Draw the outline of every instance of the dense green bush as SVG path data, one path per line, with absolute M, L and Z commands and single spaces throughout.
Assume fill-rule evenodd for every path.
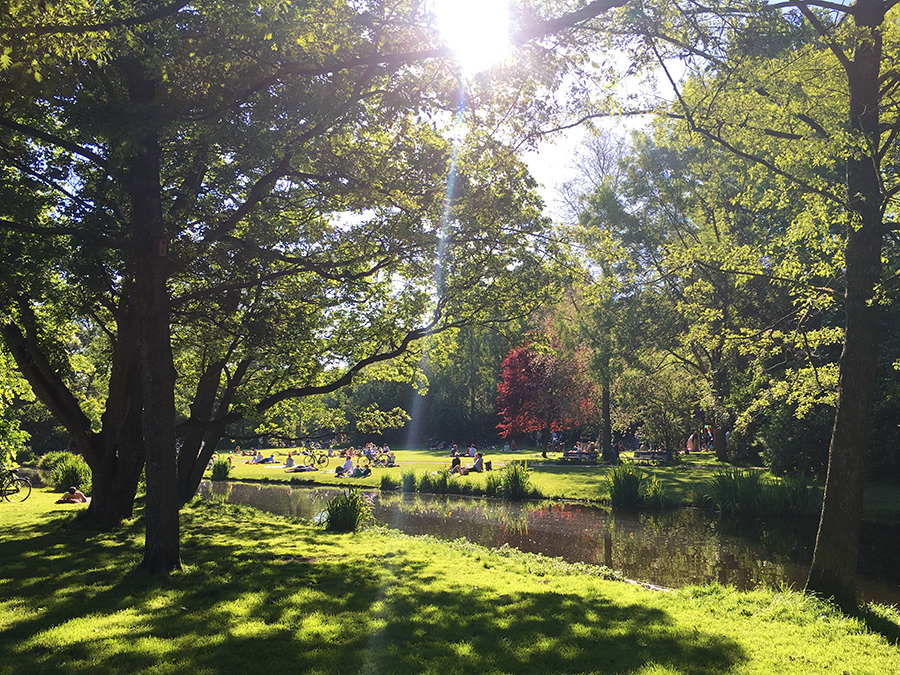
M 380 490 L 385 491 L 393 491 L 397 490 L 398 485 L 394 479 L 387 473 L 382 473 L 380 480 Z
M 90 468 L 81 457 L 67 453 L 66 457 L 61 459 L 55 463 L 50 474 L 50 483 L 57 489 L 66 490 L 71 487 L 75 487 L 85 493 L 90 493 L 92 476 Z
M 51 451 L 42 456 L 39 461 L 38 467 L 45 475 L 47 480 L 49 481 L 55 467 L 58 463 L 66 460 L 74 456 L 70 451 Z
M 16 462 L 21 465 L 26 465 L 31 466 L 37 463 L 37 457 L 30 447 L 23 447 L 16 452 Z
M 780 404 L 769 409 L 766 415 L 762 415 L 745 427 L 739 428 L 732 433 L 729 443 L 730 454 L 733 460 L 746 465 L 753 465 L 760 461 L 774 473 L 799 473 L 811 475 L 824 476 L 827 468 L 829 443 L 834 423 L 834 410 L 832 406 L 822 404 L 814 406 L 802 419 L 796 416 L 796 405 Z
M 632 464 L 623 464 L 613 468 L 607 475 L 606 480 L 610 501 L 614 506 L 627 507 L 635 507 L 641 504 L 644 478 L 642 473 Z
M 223 481 L 228 480 L 231 468 L 231 465 L 227 459 L 217 459 L 212 466 L 211 479 L 214 481 Z
M 372 513 L 370 504 L 358 490 L 350 489 L 345 493 L 330 500 L 326 505 L 324 521 L 326 529 L 331 532 L 353 532 L 358 530 L 371 519 Z

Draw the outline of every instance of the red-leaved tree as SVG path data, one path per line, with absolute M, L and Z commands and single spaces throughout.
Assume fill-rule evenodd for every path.
M 539 352 L 529 345 L 511 349 L 501 366 L 500 381 L 498 385 L 498 403 L 501 421 L 497 426 L 502 437 L 507 438 L 518 433 L 542 432 L 543 452 L 545 456 L 551 432 L 558 432 L 585 424 L 596 414 L 596 390 L 584 373 L 579 359 L 562 356 L 555 351 Z

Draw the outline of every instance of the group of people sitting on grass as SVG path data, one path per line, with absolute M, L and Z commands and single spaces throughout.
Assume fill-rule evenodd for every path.
M 363 467 L 359 466 L 354 466 L 352 455 L 348 455 L 344 464 L 335 468 L 335 475 L 339 477 L 362 478 L 370 476 L 372 472 L 371 468 L 368 466 Z
M 252 464 L 275 464 L 275 459 L 273 454 L 267 457 L 263 457 L 261 451 L 258 451 L 250 460 L 245 463 Z
M 374 466 L 393 467 L 398 466 L 395 455 L 388 445 L 378 446 L 371 442 L 357 449 L 353 445 L 346 449 L 339 450 L 339 456 L 343 458 L 358 458 L 358 463 L 363 462 L 369 465 Z
M 482 472 L 485 468 L 482 452 L 474 452 L 474 461 L 472 465 L 462 466 L 461 459 L 459 452 L 455 451 L 452 457 L 450 469 L 450 474 L 465 475 L 471 472 Z M 474 445 L 472 449 L 474 450 Z

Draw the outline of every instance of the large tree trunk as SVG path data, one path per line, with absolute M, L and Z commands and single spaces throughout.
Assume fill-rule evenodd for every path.
M 92 498 L 83 521 L 88 528 L 111 529 L 132 515 L 134 497 L 143 461 L 143 447 L 140 418 L 140 388 L 139 373 L 136 368 L 136 349 L 127 322 L 119 321 L 119 334 L 115 344 L 106 410 L 103 416 L 103 430 L 99 433 L 93 432 L 90 419 L 84 414 L 75 398 L 46 356 L 26 307 L 22 313 L 26 327 L 24 334 L 18 325 L 9 323 L 0 325 L 0 331 L 22 374 L 30 384 L 35 394 L 71 436 L 74 447 L 92 469 Z
M 175 410 L 174 391 L 176 376 L 170 338 L 170 300 L 168 290 L 168 246 L 162 213 L 160 172 L 161 150 L 154 131 L 149 130 L 132 160 L 126 183 L 133 207 L 135 278 L 135 310 L 140 329 L 143 409 L 142 424 L 146 453 L 147 500 L 145 508 L 146 536 L 142 568 L 152 572 L 166 572 L 180 567 L 180 543 L 179 510 L 175 440 Z M 145 107 L 143 114 L 151 115 L 156 85 L 133 64 L 125 66 L 131 101 L 139 107 Z
M 728 461 L 728 455 L 726 445 L 726 429 L 718 423 L 717 416 L 714 416 L 714 419 L 712 427 L 713 441 L 717 460 L 723 462 Z
M 848 200 L 858 217 L 851 220 L 845 253 L 846 279 L 846 334 L 840 364 L 838 404 L 829 454 L 829 463 L 821 517 L 807 589 L 832 598 L 846 611 L 856 608 L 856 572 L 867 453 L 870 441 L 874 383 L 877 365 L 879 315 L 876 304 L 872 302 L 874 289 L 881 276 L 881 252 L 883 241 L 882 203 L 876 154 L 879 144 L 879 75 L 881 56 L 881 36 L 879 28 L 884 19 L 884 5 L 876 0 L 858 0 L 854 17 L 858 26 L 872 29 L 871 39 L 861 39 L 847 68 L 849 91 L 849 119 L 851 128 L 865 137 L 868 151 L 849 159 L 847 166 Z
M 102 420 L 102 430 L 89 464 L 92 470 L 92 499 L 86 513 L 89 524 L 103 529 L 119 525 L 122 520 L 132 517 L 134 500 L 145 457 L 142 430 L 142 409 L 140 351 L 137 327 L 132 313 L 125 305 L 133 294 L 133 284 L 126 282 L 123 291 L 123 302 L 117 320 L 117 334 L 113 350 L 108 396 Z

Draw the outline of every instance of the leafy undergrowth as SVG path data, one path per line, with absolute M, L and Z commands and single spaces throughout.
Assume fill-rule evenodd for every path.
M 883 607 L 869 608 L 862 618 L 847 618 L 823 602 L 794 592 L 739 592 L 713 585 L 661 593 L 616 580 L 606 568 L 571 564 L 509 549 L 489 550 L 462 540 L 448 543 L 381 530 L 334 535 L 317 526 L 228 505 L 195 502 L 185 509 L 182 524 L 184 570 L 164 578 L 132 571 L 142 554 L 139 519 L 113 534 L 90 535 L 68 526 L 73 508 L 52 505 L 53 494 L 37 491 L 27 503 L 0 506 L 0 675 L 51 673 L 354 673 L 585 673 L 657 675 L 707 675 L 729 673 L 900 673 L 900 649 L 883 636 L 900 634 L 898 613 Z

